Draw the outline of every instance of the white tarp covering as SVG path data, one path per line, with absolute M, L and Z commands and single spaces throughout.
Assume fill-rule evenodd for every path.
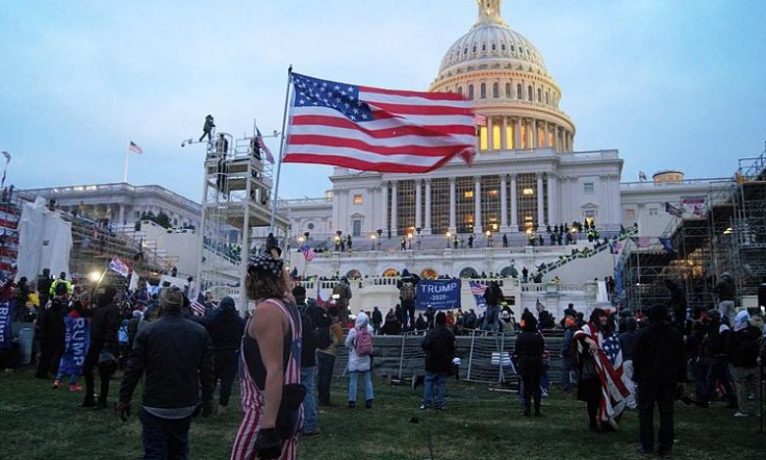
M 44 199 L 39 197 L 34 203 L 24 203 L 18 229 L 19 235 L 18 265 L 17 278 L 24 276 L 31 280 L 35 279 L 41 273 L 43 268 L 49 268 L 52 273 L 69 272 L 69 263 L 72 241 L 71 224 L 63 220 L 58 213 L 49 211 L 46 207 Z

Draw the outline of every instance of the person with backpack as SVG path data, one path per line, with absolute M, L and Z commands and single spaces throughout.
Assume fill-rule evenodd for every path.
M 416 288 L 417 280 L 406 268 L 402 272 L 402 277 L 397 283 L 402 311 L 402 321 L 404 330 L 412 330 L 414 327 L 415 318 Z
M 424 384 L 424 395 L 420 409 L 425 410 L 434 405 L 436 410 L 444 410 L 444 402 L 446 383 L 451 368 L 455 350 L 455 338 L 453 334 L 446 326 L 447 317 L 444 312 L 439 312 L 435 317 L 436 326 L 427 333 L 421 343 L 421 347 L 425 352 L 425 366 L 426 374 Z M 434 386 L 437 391 L 434 395 Z
M 499 319 L 500 305 L 503 298 L 503 293 L 499 285 L 495 280 L 489 283 L 483 295 L 483 297 L 486 303 L 486 309 L 482 325 L 482 330 L 496 332 L 500 329 Z
M 338 346 L 343 342 L 343 333 L 338 317 L 337 308 L 333 307 L 328 308 L 322 307 L 319 310 L 319 315 L 317 319 L 317 349 L 316 358 L 318 371 L 317 376 L 318 402 L 318 406 L 331 406 L 331 385 Z
M 345 345 L 349 350 L 348 366 L 347 368 L 349 375 L 348 402 L 348 408 L 356 408 L 357 392 L 357 385 L 360 375 L 364 383 L 365 408 L 371 409 L 374 398 L 374 394 L 372 378 L 371 357 L 373 353 L 372 334 L 373 330 L 369 323 L 369 318 L 364 312 L 360 312 L 357 317 L 354 328 L 350 329 L 345 341 Z

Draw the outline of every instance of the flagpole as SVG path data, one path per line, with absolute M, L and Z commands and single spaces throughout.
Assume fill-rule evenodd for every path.
M 288 73 L 286 93 L 283 115 L 281 135 L 279 155 L 277 163 L 277 170 L 274 191 L 272 199 L 272 204 L 270 226 L 270 232 L 273 233 L 274 229 L 276 212 L 280 178 L 282 159 L 284 150 L 286 125 L 290 90 L 290 83 L 292 71 L 292 64 L 288 68 Z
M 123 182 L 126 183 L 128 182 L 128 170 L 129 158 L 130 152 L 128 148 L 126 148 L 126 152 L 124 170 L 124 177 Z

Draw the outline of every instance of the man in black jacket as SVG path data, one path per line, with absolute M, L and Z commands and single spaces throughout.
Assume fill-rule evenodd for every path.
M 95 295 L 96 308 L 90 313 L 91 320 L 90 331 L 90 344 L 83 368 L 83 374 L 85 378 L 86 388 L 84 399 L 80 407 L 94 407 L 98 409 L 105 409 L 111 376 L 116 371 L 116 358 L 118 354 L 118 332 L 120 324 L 120 316 L 119 309 L 113 303 L 116 291 L 112 285 L 105 285 L 98 288 Z M 100 382 L 100 392 L 96 403 L 94 396 L 94 377 L 93 373 L 94 367 L 98 367 Z
M 212 414 L 212 401 L 215 384 L 212 344 L 210 337 L 203 326 L 184 318 L 182 314 L 183 296 L 177 288 L 169 288 L 162 291 L 160 296 L 161 316 L 138 332 L 122 381 L 119 400 L 114 409 L 124 422 L 130 414 L 130 404 L 133 392 L 141 377 L 145 376 L 142 408 L 139 415 L 143 428 L 142 434 L 145 458 L 188 458 L 189 429 L 192 416 L 197 412 L 201 401 L 203 418 Z
M 48 372 L 52 370 L 53 376 L 57 374 L 60 358 L 64 351 L 65 339 L 65 325 L 64 318 L 67 313 L 69 300 L 67 286 L 59 283 L 54 293 L 55 297 L 46 305 L 41 306 L 41 312 L 37 324 L 37 334 L 40 345 L 40 355 L 36 377 L 43 379 L 49 378 Z
M 444 399 L 447 380 L 454 356 L 455 338 L 453 334 L 446 326 L 446 316 L 444 312 L 439 312 L 435 318 L 436 326 L 428 332 L 420 345 L 425 352 L 425 365 L 426 373 L 424 389 L 424 399 L 419 409 L 425 410 L 431 407 L 433 401 L 436 410 L 444 410 Z M 436 394 L 434 399 L 434 385 L 436 389 Z
M 637 340 L 634 358 L 634 380 L 638 382 L 639 411 L 641 454 L 648 454 L 654 451 L 654 430 L 653 425 L 654 403 L 658 403 L 660 415 L 660 423 L 658 439 L 660 455 L 670 454 L 674 439 L 673 416 L 674 402 L 677 384 L 685 379 L 685 360 L 682 334 L 668 322 L 667 306 L 655 305 L 649 311 L 649 327 L 642 329 Z
M 221 299 L 218 309 L 212 314 L 209 322 L 205 325 L 211 338 L 214 350 L 215 372 L 215 381 L 220 380 L 219 407 L 219 414 L 225 414 L 230 397 L 232 385 L 237 373 L 240 348 L 245 326 L 245 322 L 239 315 L 236 309 L 234 300 L 228 296 Z

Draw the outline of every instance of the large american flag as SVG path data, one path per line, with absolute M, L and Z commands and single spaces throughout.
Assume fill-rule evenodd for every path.
M 475 129 L 472 102 L 455 93 L 443 93 L 388 90 L 324 80 L 292 73 L 293 95 L 284 162 L 332 165 L 367 171 L 407 173 L 424 173 L 438 168 L 457 155 L 470 165 L 475 154 Z

